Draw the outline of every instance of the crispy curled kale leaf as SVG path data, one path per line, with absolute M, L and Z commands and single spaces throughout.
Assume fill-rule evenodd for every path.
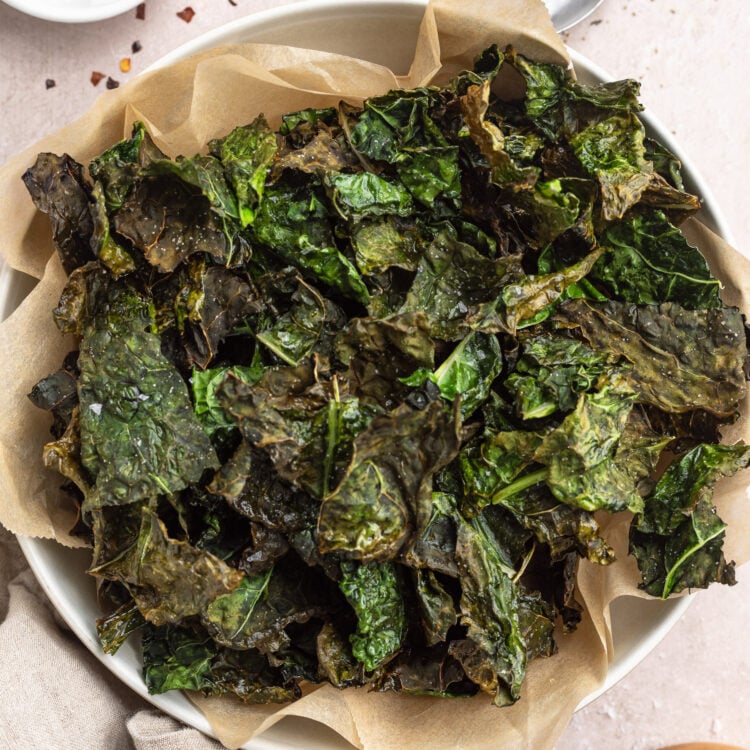
M 732 584 L 734 580 L 734 563 L 727 563 L 721 550 L 726 525 L 717 514 L 712 502 L 712 487 L 720 477 L 732 475 L 750 464 L 750 449 L 744 445 L 700 445 L 672 464 L 660 478 L 653 491 L 646 499 L 643 511 L 636 516 L 631 526 L 630 551 L 636 557 L 643 580 L 641 586 L 650 593 L 663 598 L 687 588 L 705 588 L 713 581 Z
M 734 565 L 723 556 L 725 525 L 714 509 L 713 485 L 750 464 L 746 445 L 721 445 L 721 427 L 736 420 L 746 396 L 748 340 L 743 313 L 722 303 L 720 281 L 677 228 L 701 203 L 684 189 L 678 158 L 645 132 L 635 80 L 583 85 L 565 69 L 492 46 L 444 86 L 390 91 L 362 103 L 286 113 L 275 131 L 262 115 L 211 141 L 199 155 L 168 155 L 160 150 L 142 123 L 85 167 L 69 157 L 43 154 L 23 178 L 37 207 L 50 217 L 54 241 L 69 277 L 52 316 L 60 331 L 77 339 L 77 349 L 29 394 L 34 404 L 50 412 L 52 438 L 43 449 L 43 463 L 61 474 L 63 493 L 80 513 L 75 532 L 92 545 L 91 572 L 109 609 L 96 625 L 103 650 L 113 654 L 132 633 L 142 633 L 144 678 L 151 693 L 183 688 L 260 703 L 295 701 L 306 682 L 441 697 L 484 694 L 499 707 L 520 700 L 529 661 L 555 654 L 557 632 L 570 633 L 584 616 L 575 580 L 579 562 L 616 563 L 606 532 L 609 513 L 630 524 L 630 546 L 647 592 L 657 597 L 734 579 Z
M 323 552 L 340 551 L 364 561 L 392 559 L 413 532 L 415 509 L 422 494 L 429 491 L 429 482 L 432 474 L 450 461 L 457 453 L 459 442 L 455 424 L 449 412 L 437 401 L 420 411 L 404 405 L 385 416 L 376 417 L 353 441 L 351 461 L 339 483 L 322 501 L 318 523 L 319 543 Z
M 90 190 L 84 180 L 82 167 L 66 154 L 60 157 L 53 154 L 45 153 L 38 156 L 35 164 L 24 173 L 23 180 L 37 208 L 49 216 L 54 242 L 64 268 L 67 273 L 93 259 L 91 240 L 94 229 L 91 208 Z
M 391 658 L 398 652 L 406 635 L 407 626 L 406 607 L 403 597 L 398 569 L 392 562 L 379 562 L 361 563 L 349 561 L 342 563 L 342 577 L 339 583 L 340 589 L 353 608 L 357 618 L 357 628 L 350 638 L 353 656 L 364 666 L 365 671 L 371 672 Z
M 80 404 L 81 462 L 94 481 L 93 491 L 86 499 L 86 508 L 139 502 L 152 496 L 176 492 L 199 480 L 205 470 L 218 467 L 218 460 L 208 438 L 195 417 L 186 384 L 178 372 L 162 353 L 160 339 L 148 329 L 152 323 L 145 299 L 128 286 L 114 284 L 99 311 L 84 327 L 78 363 L 80 374 L 78 385 Z

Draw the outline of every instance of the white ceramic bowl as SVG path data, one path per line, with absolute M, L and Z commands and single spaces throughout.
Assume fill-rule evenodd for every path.
M 138 5 L 141 0 L 2 0 L 8 5 L 20 11 L 43 20 L 72 23 L 91 22 L 106 19 L 124 13 Z
M 241 41 L 257 41 L 287 44 L 350 54 L 388 65 L 398 74 L 408 70 L 424 5 L 423 0 L 313 0 L 245 17 L 187 43 L 162 59 L 160 66 L 215 45 Z M 127 642 L 114 657 L 102 654 L 95 633 L 95 619 L 99 616 L 92 579 L 84 573 L 90 556 L 86 550 L 70 550 L 50 541 L 21 537 L 21 547 L 47 595 L 78 637 L 117 677 L 158 708 L 209 735 L 213 732 L 204 717 L 180 692 L 149 696 L 142 679 L 140 657 L 135 643 Z M 624 597 L 613 602 L 612 615 L 615 655 L 603 687 L 586 698 L 578 708 L 585 706 L 627 674 L 661 641 L 689 605 L 690 597 L 664 601 Z M 329 750 L 351 747 L 327 729 L 311 721 L 287 718 L 245 747 L 254 750 L 280 750 L 284 748 L 319 748 Z M 730 232 L 706 185 L 670 133 L 647 111 L 642 116 L 650 133 L 676 154 L 683 163 L 686 187 L 704 199 L 700 219 L 731 243 Z M 26 295 L 31 287 L 28 277 L 5 269 L 0 276 L 0 316 L 6 317 Z M 610 80 L 609 76 L 579 54 L 570 51 L 580 79 L 589 82 Z

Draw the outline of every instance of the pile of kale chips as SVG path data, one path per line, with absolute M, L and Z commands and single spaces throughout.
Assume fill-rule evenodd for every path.
M 719 445 L 719 426 L 735 421 L 745 389 L 746 334 L 742 313 L 724 305 L 702 255 L 675 228 L 700 206 L 683 188 L 677 158 L 643 132 L 634 80 L 582 86 L 562 69 L 492 47 L 446 86 L 399 90 L 352 106 L 288 113 L 275 133 L 262 117 L 208 144 L 207 154 L 172 160 L 159 151 L 142 127 L 84 167 L 71 159 L 43 153 L 24 178 L 37 206 L 48 215 L 69 280 L 54 315 L 60 330 L 78 336 L 79 346 L 30 396 L 54 415 L 53 437 L 43 460 L 66 476 L 66 490 L 81 509 L 77 529 L 93 546 L 92 574 L 113 611 L 98 623 L 103 648 L 113 653 L 132 632 L 141 631 L 146 684 L 153 693 L 182 687 L 257 702 L 294 700 L 303 681 L 445 696 L 488 692 L 499 706 L 517 701 L 529 659 L 555 652 L 554 630 L 573 630 L 581 617 L 575 578 L 580 559 L 607 566 L 615 556 L 600 532 L 600 512 L 632 512 L 630 545 L 649 593 L 659 596 L 734 578 L 721 550 L 725 527 L 711 503 L 714 481 L 749 464 L 748 447 Z M 516 80 L 519 97 L 500 101 L 489 90 L 497 74 Z

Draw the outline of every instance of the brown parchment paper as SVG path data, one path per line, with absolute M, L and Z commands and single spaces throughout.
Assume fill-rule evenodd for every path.
M 73 345 L 55 327 L 51 314 L 66 279 L 51 245 L 48 220 L 35 210 L 19 177 L 41 151 L 66 152 L 83 164 L 129 133 L 134 119 L 143 120 L 162 149 L 173 156 L 198 152 L 210 138 L 221 136 L 263 112 L 274 126 L 283 113 L 306 107 L 326 107 L 345 99 L 353 104 L 390 89 L 442 82 L 471 64 L 475 55 L 491 43 L 513 44 L 519 52 L 541 61 L 569 64 L 567 53 L 541 0 L 434 0 L 427 5 L 409 73 L 401 78 L 380 65 L 322 52 L 262 44 L 234 45 L 212 50 L 142 76 L 127 85 L 105 94 L 83 118 L 34 145 L 0 169 L 0 252 L 8 265 L 40 281 L 0 328 L 0 414 L 0 522 L 14 533 L 53 539 L 70 546 L 77 544 L 68 532 L 72 515 L 57 499 L 58 476 L 41 468 L 41 448 L 48 438 L 48 418 L 25 398 L 34 383 L 56 368 Z M 444 700 L 321 686 L 289 706 L 247 706 L 230 699 L 190 695 L 226 747 L 237 747 L 287 716 L 305 717 L 327 725 L 355 747 L 371 750 L 397 748 L 539 750 L 553 747 L 580 701 L 602 685 L 613 653 L 608 603 L 620 595 L 638 595 L 636 563 L 626 555 L 628 515 L 620 514 L 608 519 L 604 532 L 619 554 L 619 562 L 605 569 L 583 562 L 579 574 L 580 595 L 588 612 L 576 633 L 559 637 L 559 654 L 532 662 L 520 701 L 510 708 L 496 709 L 486 695 L 467 700 Z M 704 251 L 715 274 L 723 280 L 725 301 L 750 311 L 750 262 L 695 219 L 682 227 L 690 240 Z M 740 564 L 750 559 L 750 524 L 746 510 L 746 474 L 722 482 L 715 495 L 720 514 L 729 524 L 726 545 L 727 557 Z M 725 433 L 730 442 L 750 437 L 746 418 Z M 750 413 L 750 401 L 745 401 L 743 415 Z

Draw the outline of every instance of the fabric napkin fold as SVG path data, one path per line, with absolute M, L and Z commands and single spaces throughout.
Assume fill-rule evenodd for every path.
M 37 750 L 41 748 L 73 750 L 222 750 L 218 742 L 156 710 L 122 683 L 89 652 L 57 614 L 33 575 L 14 536 L 0 526 L 0 748 L 11 750 Z

